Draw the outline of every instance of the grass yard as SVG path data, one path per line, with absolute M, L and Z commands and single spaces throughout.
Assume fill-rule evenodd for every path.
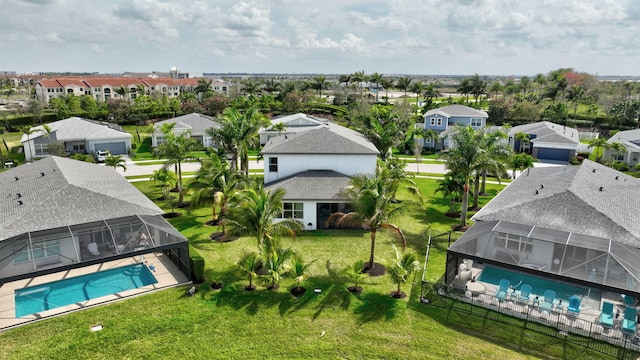
M 233 267 L 244 249 L 256 250 L 255 238 L 246 237 L 227 243 L 212 243 L 207 236 L 217 229 L 203 225 L 211 216 L 210 207 L 204 207 L 170 220 L 190 241 L 191 249 L 206 259 L 206 282 L 200 286 L 194 297 L 185 296 L 186 287 L 170 289 L 101 307 L 85 310 L 0 333 L 0 359 L 59 359 L 82 358 L 100 359 L 129 358 L 231 359 L 286 358 L 331 359 L 337 358 L 468 359 L 508 359 L 563 358 L 566 348 L 548 338 L 496 329 L 497 333 L 483 331 L 483 323 L 475 319 L 460 319 L 457 315 L 418 302 L 420 273 L 413 279 L 416 285 L 406 284 L 402 288 L 411 295 L 403 300 L 392 299 L 388 294 L 396 288 L 388 276 L 365 278 L 363 294 L 356 296 L 345 290 L 350 284 L 340 275 L 343 268 L 359 259 L 367 260 L 369 251 L 369 233 L 362 231 L 331 230 L 310 232 L 294 239 L 283 239 L 283 243 L 299 252 L 308 261 L 314 260 L 309 270 L 309 277 L 303 284 L 309 291 L 299 299 L 293 298 L 287 291 L 295 284 L 292 279 L 285 279 L 278 291 L 266 291 L 262 285 L 254 292 L 243 291 L 248 280 Z M 449 206 L 441 195 L 433 196 L 437 183 L 430 179 L 416 179 L 426 199 L 423 206 L 397 221 L 405 233 L 409 250 L 418 252 L 423 260 L 429 230 L 434 236 L 427 277 L 431 282 L 439 279 L 444 271 L 449 228 L 458 221 L 443 215 Z M 381 233 L 377 242 L 376 261 L 384 263 L 395 241 Z M 135 182 L 136 186 L 154 200 L 160 196 L 160 189 L 151 182 Z M 210 280 L 223 280 L 224 288 L 218 291 L 209 289 Z M 89 327 L 96 324 L 105 325 L 102 331 L 91 333 Z M 488 190 L 494 196 L 502 186 L 489 184 Z M 323 291 L 314 295 L 314 287 Z M 480 201 L 486 204 L 490 195 Z M 453 233 L 453 241 L 460 235 Z

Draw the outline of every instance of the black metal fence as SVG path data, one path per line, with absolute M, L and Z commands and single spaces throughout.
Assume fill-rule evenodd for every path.
M 422 283 L 421 302 L 429 303 L 433 306 L 441 307 L 462 315 L 472 315 L 483 319 L 483 325 L 489 323 L 503 328 L 507 326 L 513 328 L 513 332 L 520 330 L 529 331 L 548 336 L 570 344 L 577 348 L 600 354 L 605 358 L 627 360 L 640 358 L 640 347 L 636 336 L 624 334 L 617 328 L 609 329 L 603 327 L 598 323 L 556 312 L 539 311 L 530 305 L 507 301 L 500 301 L 490 294 L 481 294 L 477 296 L 471 296 L 463 291 L 449 287 L 441 283 L 435 284 L 424 281 Z

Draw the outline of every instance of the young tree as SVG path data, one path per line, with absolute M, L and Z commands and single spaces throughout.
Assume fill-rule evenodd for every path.
M 521 153 L 525 152 L 525 147 L 530 141 L 529 135 L 525 133 L 521 132 L 519 132 L 515 134 L 514 139 L 519 142 L 520 146 L 519 147 L 519 152 Z
M 396 298 L 401 298 L 407 296 L 401 290 L 401 285 L 409 280 L 410 276 L 419 269 L 420 265 L 417 255 L 413 252 L 401 252 L 394 246 L 392 246 L 392 259 L 387 266 L 392 280 L 397 286 L 397 290 L 391 294 Z
M 516 179 L 516 170 L 521 171 L 526 169 L 532 167 L 535 160 L 533 157 L 525 153 L 520 153 L 518 154 L 514 154 L 510 157 L 509 161 L 509 165 L 513 172 L 513 178 Z
M 347 288 L 350 292 L 358 294 L 362 292 L 362 287 L 359 286 L 364 277 L 363 269 L 364 269 L 364 260 L 358 260 L 353 264 L 348 266 L 343 270 L 343 274 L 347 277 L 348 280 L 354 283 L 354 285 Z
M 246 249 L 239 260 L 236 264 L 237 268 L 243 273 L 248 276 L 249 284 L 243 288 L 246 291 L 252 291 L 257 288 L 253 285 L 253 277 L 257 276 L 256 272 L 260 264 L 260 257 L 256 251 L 247 252 Z
M 595 157 L 596 162 L 600 162 L 601 159 L 603 154 L 604 149 L 607 149 L 609 144 L 608 143 L 606 139 L 602 138 L 594 138 L 589 141 L 588 149 L 593 148 L 595 148 L 593 152 Z
M 122 168 L 125 173 L 127 169 L 126 165 L 126 161 L 122 156 L 118 155 L 113 155 L 115 156 L 107 156 L 105 159 L 105 166 L 114 167 L 112 168 L 117 169 L 118 167 Z
M 267 287 L 268 290 L 277 290 L 282 277 L 288 273 L 289 268 L 285 263 L 293 256 L 294 252 L 289 248 L 283 248 L 279 243 L 279 241 L 274 241 L 265 243 L 258 248 L 261 255 L 263 265 L 267 272 L 267 280 L 269 284 Z
M 178 135 L 173 132 L 173 124 L 166 124 L 161 127 L 166 142 L 159 145 L 155 150 L 155 155 L 158 157 L 167 159 L 165 166 L 175 165 L 177 169 L 176 173 L 178 178 L 177 184 L 178 192 L 178 203 L 183 204 L 184 195 L 182 181 L 182 163 L 187 159 L 191 158 L 190 153 L 196 146 L 196 141 L 190 137 L 190 132 L 184 132 Z
M 159 200 L 165 200 L 169 195 L 169 190 L 177 181 L 177 177 L 175 173 L 164 167 L 154 171 L 149 180 L 160 183 L 161 190 L 163 195 Z
M 296 282 L 296 287 L 291 290 L 292 294 L 297 297 L 302 295 L 306 292 L 305 288 L 301 286 L 302 281 L 307 278 L 307 271 L 309 267 L 314 261 L 308 263 L 304 261 L 302 257 L 298 253 L 294 253 L 291 259 L 291 273 L 294 278 Z

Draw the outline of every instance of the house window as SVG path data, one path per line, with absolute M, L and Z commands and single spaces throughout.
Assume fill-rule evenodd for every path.
M 501 245 L 510 250 L 521 252 L 532 253 L 533 245 L 533 240 L 529 238 L 505 233 L 497 233 L 497 238 Z
M 437 119 L 433 118 L 430 118 L 430 124 L 431 126 L 435 126 L 435 120 Z
M 470 121 L 470 125 L 473 127 L 482 127 L 482 118 L 471 118 Z
M 41 155 L 48 154 L 48 144 L 35 144 L 35 151 L 36 155 Z
M 272 172 L 278 172 L 278 158 L 276 157 L 270 157 L 269 160 L 269 171 Z
M 13 253 L 15 254 L 14 263 L 21 263 L 35 259 L 39 259 L 54 256 L 58 256 L 60 253 L 60 245 L 59 240 L 50 240 L 34 243 L 31 252 L 26 240 L 24 241 L 18 242 L 13 245 Z
M 73 152 L 84 152 L 85 150 L 85 143 L 83 142 L 73 142 L 71 143 Z
M 167 142 L 165 137 L 163 136 L 156 136 L 156 144 L 159 145 L 163 144 Z
M 442 120 L 443 119 L 439 118 L 437 120 L 437 126 L 442 126 Z
M 293 203 L 283 202 L 282 218 L 293 219 L 302 219 L 303 217 L 303 203 Z

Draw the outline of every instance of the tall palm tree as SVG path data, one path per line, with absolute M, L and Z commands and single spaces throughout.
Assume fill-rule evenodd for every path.
M 381 80 L 380 78 L 379 84 L 385 91 L 385 103 L 388 103 L 389 98 L 388 97 L 388 93 L 389 89 L 393 87 L 393 81 L 390 79 L 386 78 L 382 78 Z
M 594 138 L 589 141 L 588 148 L 594 148 L 594 153 L 596 162 L 600 162 L 600 161 L 602 157 L 602 151 L 607 148 L 609 144 L 608 143 L 606 139 L 602 138 Z
M 260 93 L 262 87 L 261 83 L 252 78 L 248 78 L 243 80 L 242 79 L 241 87 L 241 91 L 250 97 Z
M 406 102 L 407 95 L 407 91 L 409 90 L 412 79 L 409 77 L 401 77 L 397 80 L 396 87 L 397 88 L 403 91 L 405 100 Z
M 392 245 L 392 258 L 387 267 L 392 280 L 397 286 L 397 290 L 391 295 L 396 298 L 401 298 L 405 296 L 405 294 L 401 292 L 401 285 L 409 280 L 412 274 L 418 270 L 420 266 L 418 259 L 418 257 L 415 252 L 402 252 Z
M 531 156 L 525 153 L 521 153 L 517 154 L 513 154 L 509 160 L 509 165 L 513 172 L 513 178 L 516 179 L 516 171 L 522 171 L 533 166 L 535 159 Z
M 195 94 L 201 94 L 202 98 L 201 99 L 207 98 L 213 95 L 213 91 L 211 87 L 212 81 L 213 80 L 209 79 L 203 77 L 203 78 L 198 79 L 196 87 L 194 89 Z
M 416 94 L 416 106 L 417 106 L 419 101 L 419 97 L 423 94 L 425 87 L 425 85 L 421 82 L 423 81 L 419 81 L 411 84 L 409 88 L 410 91 Z
M 530 142 L 530 138 L 528 134 L 521 132 L 519 132 L 514 135 L 514 140 L 518 141 L 520 145 L 519 148 L 519 152 L 521 153 L 525 152 L 525 145 L 529 143 Z
M 506 172 L 506 164 L 512 152 L 507 143 L 503 140 L 508 136 L 504 133 L 499 131 L 489 134 L 481 132 L 481 146 L 484 150 L 477 164 L 475 171 L 476 176 L 474 189 L 473 208 L 475 209 L 479 208 L 478 202 L 480 193 L 485 193 L 486 185 L 486 178 L 488 172 L 495 174 L 499 182 L 502 174 Z
M 496 97 L 503 92 L 504 88 L 504 86 L 498 81 L 494 81 L 496 82 L 493 82 L 489 89 L 490 94 L 493 93 L 494 97 L 493 95 L 494 99 Z
M 226 222 L 233 233 L 238 234 L 244 233 L 254 235 L 258 246 L 271 241 L 278 236 L 285 235 L 295 236 L 296 232 L 300 231 L 305 227 L 300 221 L 291 219 L 284 219 L 274 223 L 274 219 L 282 217 L 282 202 L 285 194 L 285 190 L 280 188 L 268 191 L 262 188 L 258 189 L 249 188 L 242 191 L 238 196 L 238 206 L 229 209 Z
M 431 102 L 442 94 L 438 91 L 437 87 L 438 83 L 430 82 L 425 86 L 423 90 L 423 94 L 427 101 Z
M 617 160 L 618 154 L 626 152 L 627 149 L 625 145 L 619 142 L 613 142 L 609 144 L 608 145 L 608 149 L 611 150 L 611 160 Z
M 411 205 L 416 204 L 416 200 L 408 199 L 398 203 L 392 201 L 393 186 L 392 175 L 388 168 L 380 160 L 374 175 L 356 175 L 351 179 L 350 186 L 346 191 L 346 195 L 356 211 L 347 214 L 337 213 L 331 215 L 327 221 L 329 223 L 335 223 L 337 227 L 345 227 L 352 228 L 358 225 L 366 225 L 371 231 L 370 236 L 371 242 L 369 262 L 364 269 L 372 276 L 384 275 L 385 271 L 384 266 L 374 262 L 377 232 L 381 230 L 387 230 L 399 241 L 403 248 L 406 247 L 406 241 L 402 229 L 390 222 L 406 212 Z
M 382 81 L 383 75 L 376 72 L 375 72 L 369 76 L 369 82 L 375 84 L 376 94 L 375 100 L 378 102 L 379 86 L 381 79 Z
M 154 152 L 157 157 L 167 159 L 165 167 L 175 165 L 178 179 L 177 183 L 178 193 L 178 203 L 183 205 L 184 196 L 182 178 L 182 163 L 186 160 L 193 157 L 189 153 L 196 147 L 197 143 L 191 136 L 189 132 L 184 132 L 178 135 L 173 132 L 173 124 L 165 124 L 160 128 L 165 138 L 166 142 L 157 146 Z
M 423 131 L 423 139 L 425 140 L 429 139 L 429 147 L 432 152 L 435 147 L 435 143 L 438 138 L 438 132 L 432 129 L 427 129 Z
M 478 74 L 476 73 L 475 75 L 470 78 L 469 82 L 470 88 L 470 92 L 474 97 L 475 104 L 478 104 L 478 100 L 480 96 L 486 94 L 486 86 L 487 86 L 486 82 L 482 80 Z
M 114 167 L 112 168 L 117 169 L 118 167 L 122 168 L 125 173 L 127 169 L 126 165 L 126 161 L 122 156 L 118 155 L 113 155 L 115 156 L 107 156 L 105 159 L 105 166 Z
M 359 96 L 362 102 L 362 82 L 364 82 L 366 78 L 364 70 L 360 71 L 357 71 L 352 74 L 351 78 L 351 82 L 355 84 L 356 84 Z
M 29 159 L 31 159 L 32 158 L 30 140 L 30 135 L 37 131 L 39 131 L 38 130 L 26 125 L 20 128 L 20 130 L 23 134 L 27 136 L 26 148 L 27 146 L 29 150 Z
M 473 93 L 472 92 L 472 86 L 471 82 L 469 78 L 464 78 L 466 79 L 461 80 L 456 91 L 460 93 L 461 95 L 465 96 L 466 100 L 467 105 L 469 102 L 468 97 L 469 99 L 469 94 Z
M 381 160 L 385 160 L 392 156 L 392 149 L 403 141 L 408 130 L 409 125 L 400 121 L 397 115 L 389 108 L 382 105 L 373 105 L 368 115 L 363 115 L 358 118 L 361 124 L 359 131 L 373 143 L 379 151 Z
M 129 89 L 123 86 L 120 86 L 115 92 L 124 100 L 126 100 L 127 94 L 129 94 Z
M 273 94 L 282 90 L 282 83 L 277 80 L 273 78 L 269 78 L 269 79 L 264 80 L 263 84 L 264 90 L 270 94 Z
M 318 91 L 318 95 L 321 99 L 322 97 L 322 91 L 327 88 L 327 84 L 326 77 L 322 76 L 316 76 L 312 78 L 312 81 L 311 86 L 313 89 Z
M 461 126 L 454 130 L 450 137 L 451 146 L 440 154 L 447 162 L 446 166 L 449 170 L 463 177 L 465 181 L 463 192 L 462 201 L 461 217 L 459 227 L 465 227 L 469 201 L 469 192 L 470 180 L 478 166 L 481 157 L 485 151 L 480 148 L 481 139 L 477 132 L 470 126 L 463 127 Z

